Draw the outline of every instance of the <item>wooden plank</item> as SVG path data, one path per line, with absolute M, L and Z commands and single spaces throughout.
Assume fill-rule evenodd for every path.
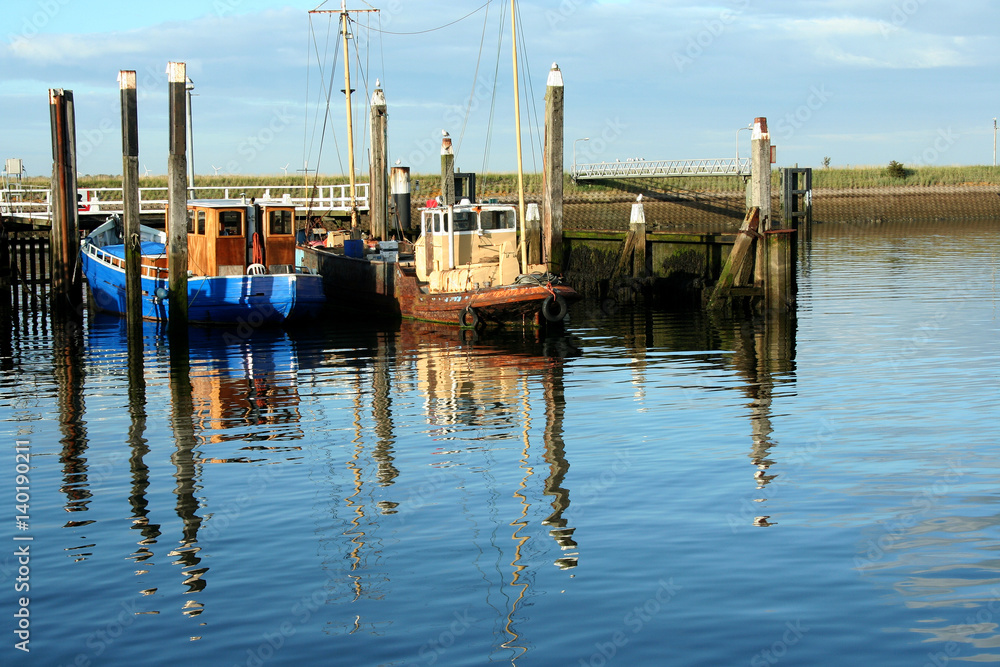
M 728 298 L 728 293 L 732 288 L 745 286 L 753 269 L 755 240 L 759 237 L 758 230 L 760 222 L 760 209 L 755 206 L 748 211 L 735 244 L 722 270 L 711 299 L 711 305 L 719 305 Z

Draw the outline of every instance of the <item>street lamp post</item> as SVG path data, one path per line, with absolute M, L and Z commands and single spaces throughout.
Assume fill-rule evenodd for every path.
M 576 151 L 577 143 L 581 141 L 589 141 L 591 138 L 579 138 L 574 141 L 573 164 L 573 173 L 576 174 Z
M 737 175 L 741 175 L 743 173 L 740 171 L 739 150 L 739 133 L 742 131 L 748 131 L 752 132 L 753 128 L 753 124 L 751 122 L 747 127 L 743 127 L 739 128 L 736 132 L 736 165 Z

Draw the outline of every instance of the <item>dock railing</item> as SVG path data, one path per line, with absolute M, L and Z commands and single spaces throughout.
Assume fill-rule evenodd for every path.
M 297 185 L 280 185 L 276 186 L 256 185 L 226 187 L 202 186 L 187 189 L 189 199 L 237 199 L 243 197 L 264 200 L 276 200 L 293 205 L 298 209 L 314 211 L 320 214 L 327 212 L 338 212 L 349 213 L 351 209 L 350 185 L 344 184 L 315 186 Z M 0 198 L 0 214 L 14 218 L 41 220 L 51 220 L 52 199 L 50 189 L 18 187 L 3 189 Z M 81 214 L 121 213 L 123 209 L 122 188 L 80 188 L 79 193 L 78 209 Z M 165 211 L 167 202 L 167 187 L 162 187 L 139 188 L 140 213 L 152 213 Z M 368 183 L 356 184 L 356 204 L 358 211 L 368 211 Z

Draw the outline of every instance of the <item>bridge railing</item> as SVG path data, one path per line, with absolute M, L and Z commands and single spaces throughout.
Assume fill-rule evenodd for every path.
M 325 185 L 319 186 L 291 185 L 267 186 L 247 185 L 230 187 L 202 186 L 187 189 L 189 199 L 233 199 L 243 197 L 270 200 L 276 199 L 289 204 L 319 212 L 334 211 L 350 212 L 350 185 Z M 0 191 L 0 213 L 6 216 L 39 219 L 50 219 L 52 204 L 51 191 L 45 188 L 17 188 Z M 122 188 L 80 188 L 78 206 L 80 213 L 89 214 L 114 213 L 123 211 Z M 151 213 L 165 210 L 168 199 L 168 189 L 164 187 L 139 188 L 140 213 Z M 369 192 L 367 183 L 356 184 L 356 195 L 354 200 L 358 209 L 363 212 L 369 208 Z
M 752 162 L 750 158 L 718 158 L 714 159 L 668 160 L 649 161 L 645 160 L 635 160 L 581 164 L 575 164 L 571 173 L 574 180 L 625 178 L 658 178 L 731 175 L 738 176 L 750 176 Z

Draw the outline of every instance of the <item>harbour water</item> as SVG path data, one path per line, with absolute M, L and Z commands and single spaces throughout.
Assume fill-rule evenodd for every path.
M 714 318 L 704 313 L 603 312 L 593 304 L 577 304 L 564 336 L 537 339 L 534 334 L 483 335 L 410 324 L 383 329 L 332 325 L 298 333 L 195 330 L 189 355 L 171 354 L 165 336 L 149 325 L 141 367 L 130 363 L 120 321 L 96 318 L 79 335 L 39 322 L 4 324 L 0 392 L 7 508 L 0 567 L 7 631 L 0 652 L 3 664 L 72 665 L 658 665 L 933 665 L 1000 662 L 1000 357 L 998 221 L 921 225 L 819 225 L 800 259 L 798 316 L 758 320 Z M 18 649 L 25 608 L 30 653 Z M 16 481 L 17 464 L 28 459 L 28 479 Z

